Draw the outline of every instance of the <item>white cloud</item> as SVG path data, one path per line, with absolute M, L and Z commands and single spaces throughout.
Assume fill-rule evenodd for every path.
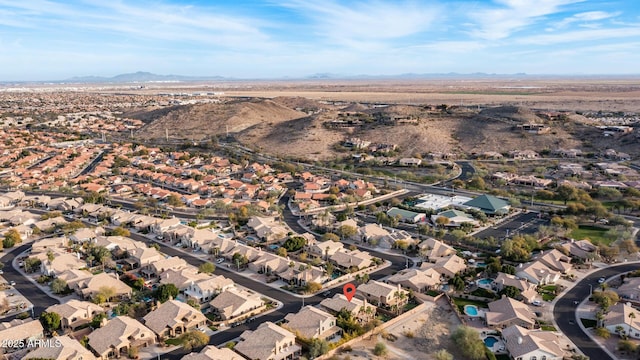
M 585 23 L 603 20 L 616 17 L 620 15 L 620 12 L 591 11 L 576 14 L 570 17 L 568 17 L 559 22 L 555 26 L 555 28 L 563 28 L 571 24 L 576 23 Z M 581 25 L 587 27 L 592 25 L 586 24 Z
M 564 43 L 571 43 L 583 41 L 593 41 L 620 38 L 636 37 L 640 36 L 640 26 L 636 26 L 634 27 L 598 29 L 573 31 L 554 34 L 548 34 L 531 36 L 518 39 L 517 43 L 528 45 L 545 45 L 545 46 Z
M 477 37 L 489 40 L 497 40 L 507 38 L 514 32 L 522 29 L 534 23 L 539 19 L 545 16 L 559 12 L 563 6 L 584 1 L 585 0 L 539 0 L 535 1 L 525 0 L 500 0 L 496 2 L 503 5 L 503 7 L 497 8 L 489 8 L 481 9 L 468 14 L 477 23 L 478 29 L 471 30 L 471 34 Z

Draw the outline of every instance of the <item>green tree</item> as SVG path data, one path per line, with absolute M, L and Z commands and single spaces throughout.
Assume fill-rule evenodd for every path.
M 499 294 L 501 295 L 505 295 L 511 298 L 516 299 L 520 296 L 521 292 L 521 290 L 513 286 L 506 286 L 501 290 Z
M 486 184 L 483 178 L 479 176 L 475 176 L 468 182 L 467 186 L 470 188 L 479 190 L 483 190 L 486 188 Z
M 329 345 L 326 340 L 323 340 L 314 338 L 310 341 L 309 348 L 309 355 L 312 359 L 325 354 L 329 351 Z
M 103 286 L 99 288 L 97 293 L 94 297 L 94 302 L 99 304 L 103 303 L 108 302 L 114 297 L 116 293 L 116 289 L 113 287 L 107 286 Z
M 60 327 L 60 321 L 61 323 L 60 315 L 54 312 L 43 312 L 40 316 L 40 321 L 45 329 L 50 333 L 51 333 L 56 330 Z
M 378 342 L 375 346 L 373 350 L 373 354 L 377 356 L 385 356 L 388 354 L 388 350 L 385 344 L 381 342 Z
M 215 270 L 215 266 L 214 264 L 209 262 L 205 262 L 198 267 L 198 271 L 201 273 L 212 274 Z
M 173 284 L 169 283 L 167 284 L 163 284 L 158 287 L 155 292 L 155 297 L 159 302 L 163 303 L 169 300 L 170 298 L 175 299 L 179 292 L 178 288 Z
M 17 244 L 21 243 L 22 239 L 19 233 L 16 229 L 11 229 L 7 231 L 3 240 L 3 247 L 6 248 L 11 248 Z
M 41 260 L 37 258 L 33 257 L 30 257 L 25 260 L 24 261 L 24 266 L 25 272 L 30 273 L 40 270 L 41 264 Z
M 109 232 L 109 235 L 113 236 L 117 236 L 128 237 L 131 235 L 129 230 L 120 226 L 118 226 Z
M 315 293 L 321 290 L 322 290 L 322 285 L 316 282 L 310 281 L 306 283 L 305 288 L 305 292 L 308 293 Z
M 194 308 L 199 310 L 201 307 L 197 300 L 193 298 L 189 298 L 186 303 L 190 306 Z
M 342 239 L 354 237 L 357 233 L 357 229 L 355 227 L 348 225 L 343 225 L 338 228 L 338 233 L 341 237 Z
M 287 257 L 288 253 L 286 248 L 282 247 L 279 247 L 276 251 L 276 255 L 283 257 Z
M 63 279 L 57 278 L 52 281 L 51 286 L 51 290 L 56 294 L 60 294 L 65 293 L 68 289 L 67 283 Z
M 178 195 L 174 194 L 171 194 L 167 199 L 167 203 L 169 206 L 176 207 L 182 207 L 184 204 Z
M 636 352 L 636 351 L 638 347 L 635 343 L 629 340 L 624 340 L 624 339 L 619 341 L 617 346 L 619 350 L 623 352 L 632 353 Z
M 434 356 L 436 360 L 453 360 L 453 355 L 449 353 L 446 349 L 440 349 L 434 353 Z
M 322 238 L 323 241 L 331 241 L 338 242 L 340 241 L 340 237 L 337 235 L 333 233 L 325 233 Z
M 199 331 L 190 331 L 181 335 L 178 339 L 179 342 L 183 347 L 188 352 L 195 348 L 197 348 L 208 344 L 209 340 L 209 336 Z
M 91 321 L 90 326 L 94 329 L 100 328 L 103 320 L 106 319 L 106 314 L 104 313 L 99 313 L 95 315 Z
M 452 339 L 457 346 L 468 359 L 475 360 L 483 360 L 485 357 L 485 346 L 479 335 L 478 331 L 470 327 L 462 325 L 463 326 L 458 326 L 451 336 Z
M 568 201 L 577 199 L 578 193 L 578 192 L 576 188 L 570 185 L 560 185 L 556 190 L 556 195 L 558 199 L 564 201 L 564 205 L 566 205 Z

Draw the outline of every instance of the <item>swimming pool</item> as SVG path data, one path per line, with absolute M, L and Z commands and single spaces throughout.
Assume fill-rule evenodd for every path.
M 491 285 L 493 283 L 493 279 L 485 278 L 477 281 L 477 284 L 480 285 Z
M 495 337 L 491 336 L 487 336 L 484 340 L 484 344 L 490 349 L 492 349 L 495 344 L 500 340 Z
M 476 317 L 479 315 L 477 306 L 473 305 L 465 305 L 464 307 L 464 311 L 466 315 L 474 317 Z

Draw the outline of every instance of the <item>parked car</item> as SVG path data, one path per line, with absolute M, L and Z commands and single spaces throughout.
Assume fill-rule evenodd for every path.
M 214 261 L 218 264 L 220 264 L 224 262 L 224 258 L 219 258 Z
M 532 303 L 532 305 L 537 306 L 542 306 L 543 304 L 542 302 L 538 300 L 534 300 Z
M 598 279 L 598 283 L 601 284 L 605 282 L 607 280 L 603 277 L 602 277 Z
M 16 282 L 14 281 L 10 281 L 10 283 L 8 283 L 12 286 L 15 286 L 16 284 Z

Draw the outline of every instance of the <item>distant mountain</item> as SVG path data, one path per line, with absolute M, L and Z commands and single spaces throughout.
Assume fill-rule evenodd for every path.
M 318 73 L 307 76 L 306 79 L 323 80 L 338 80 L 342 79 L 349 80 L 365 80 L 388 79 L 436 79 L 459 78 L 503 78 L 524 77 L 531 76 L 525 73 L 508 74 L 482 73 L 481 72 L 464 74 L 452 72 L 450 73 L 428 73 L 422 74 L 412 73 L 408 73 L 389 75 L 372 75 L 368 74 L 350 75 L 344 75 L 328 73 Z
M 183 82 L 194 81 L 217 80 L 222 80 L 229 79 L 219 76 L 193 76 L 171 75 L 161 75 L 147 72 L 137 71 L 139 72 L 122 74 L 111 77 L 88 76 L 78 77 L 74 77 L 66 80 L 63 82 L 82 83 L 133 83 L 156 82 Z

